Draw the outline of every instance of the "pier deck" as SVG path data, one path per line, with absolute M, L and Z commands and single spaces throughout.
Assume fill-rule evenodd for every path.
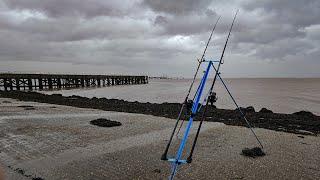
M 0 74 L 0 90 L 11 91 L 18 90 L 49 90 L 66 88 L 97 87 L 101 87 L 119 85 L 148 84 L 148 76 L 136 76 L 114 75 L 78 75 L 56 74 L 12 74 L 8 73 L 6 74 L 2 73 L 4 74 Z

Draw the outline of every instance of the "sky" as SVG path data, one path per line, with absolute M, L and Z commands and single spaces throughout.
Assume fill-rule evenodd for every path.
M 225 62 L 221 69 L 223 77 L 320 77 L 320 0 L 228 0 L 224 1 L 212 0 L 86 0 L 0 0 L 0 72 L 41 73 L 96 74 L 118 74 L 181 77 L 192 77 L 197 65 L 197 58 L 200 58 L 211 30 L 218 17 L 221 17 L 207 51 L 206 59 L 219 60 L 230 25 L 235 12 L 240 9 L 224 57 Z

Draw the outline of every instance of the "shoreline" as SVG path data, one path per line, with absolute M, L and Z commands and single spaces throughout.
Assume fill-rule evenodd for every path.
M 176 119 L 182 104 L 176 103 L 161 103 L 163 104 L 151 103 L 131 102 L 123 100 L 102 98 L 88 98 L 74 95 L 66 97 L 59 94 L 55 94 L 49 95 L 36 92 L 32 92 L 14 91 L 10 92 L 0 91 L 0 97 L 17 99 L 23 101 L 29 101 L 53 104 L 70 106 L 84 108 L 98 109 L 108 111 L 122 112 L 143 114 L 169 118 L 172 119 Z M 274 113 L 266 109 L 257 112 L 251 107 L 243 108 L 243 109 L 248 119 L 253 127 L 262 128 L 278 131 L 307 135 L 317 136 L 320 132 L 320 116 L 313 115 L 311 112 L 301 111 L 292 114 Z M 247 126 L 237 110 L 221 109 L 209 106 L 208 108 L 206 121 L 223 123 L 227 125 L 238 126 L 242 126 L 246 127 Z M 184 114 L 181 119 L 188 118 Z M 195 120 L 199 120 L 198 116 Z

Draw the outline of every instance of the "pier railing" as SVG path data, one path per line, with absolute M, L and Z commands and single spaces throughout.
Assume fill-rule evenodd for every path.
M 78 75 L 56 74 L 20 74 L 0 73 L 0 90 L 10 91 L 19 90 L 48 90 L 70 88 L 98 87 L 121 85 L 148 84 L 148 76 L 135 76 L 113 75 Z

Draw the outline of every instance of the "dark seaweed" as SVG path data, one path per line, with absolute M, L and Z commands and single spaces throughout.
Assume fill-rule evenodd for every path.
M 253 158 L 258 157 L 265 156 L 265 154 L 262 150 L 262 149 L 258 147 L 253 147 L 255 148 L 247 148 L 243 149 L 241 154 L 244 156 L 251 157 Z
M 123 125 L 119 122 L 106 119 L 102 118 L 98 118 L 100 119 L 97 119 L 90 121 L 90 124 L 102 127 L 109 127 L 119 126 Z
M 97 98 L 96 97 L 90 98 L 75 96 L 65 97 L 60 94 L 55 94 L 49 95 L 33 92 L 14 91 L 10 92 L 0 91 L 0 95 L 3 97 L 12 98 L 24 101 L 30 101 L 63 105 L 85 108 L 102 109 L 100 110 L 136 113 L 145 114 L 176 119 L 182 104 L 176 103 L 161 103 L 163 104 L 151 103 L 131 102 L 117 99 Z M 306 111 L 302 111 L 291 114 L 274 113 L 271 111 L 264 108 L 258 112 L 255 112 L 254 108 L 249 107 L 247 108 L 240 108 L 243 110 L 251 124 L 256 127 L 292 133 L 307 135 L 316 135 L 320 133 L 320 117 Z M 212 106 L 207 107 L 206 121 L 221 122 L 228 125 L 248 127 L 237 110 L 219 109 Z M 201 118 L 197 115 L 194 120 L 198 120 Z M 186 115 L 182 115 L 182 119 L 188 118 Z M 202 115 L 202 112 L 198 113 Z

